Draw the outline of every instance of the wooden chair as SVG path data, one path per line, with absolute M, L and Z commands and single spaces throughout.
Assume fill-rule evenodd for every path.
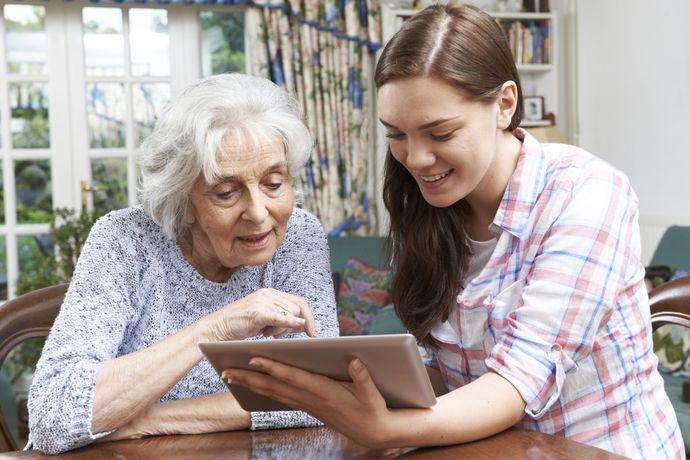
M 659 327 L 666 324 L 674 324 L 690 328 L 690 276 L 684 276 L 665 283 L 650 291 L 649 296 L 651 315 L 652 329 L 655 330 Z
M 47 336 L 58 313 L 69 284 L 61 284 L 36 290 L 17 297 L 0 306 L 0 365 L 4 361 L 11 350 L 20 343 L 29 339 Z M 0 453 L 20 449 L 10 431 L 4 415 L 0 409 Z

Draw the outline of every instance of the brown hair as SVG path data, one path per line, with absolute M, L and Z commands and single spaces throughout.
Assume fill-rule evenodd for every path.
M 464 199 L 444 208 L 437 208 L 426 203 L 413 177 L 391 154 L 389 148 L 385 162 L 383 199 L 390 216 L 389 245 L 393 266 L 392 295 L 396 313 L 410 332 L 422 343 L 435 346 L 429 333 L 435 324 L 447 319 L 455 298 L 467 274 L 467 262 L 471 253 L 464 226 L 467 205 Z M 386 45 L 376 66 L 375 81 L 377 89 L 386 83 L 397 79 L 415 76 L 431 76 L 444 80 L 478 101 L 495 102 L 503 84 L 511 80 L 517 84 L 518 100 L 516 110 L 507 129 L 512 132 L 521 122 L 523 105 L 519 76 L 508 44 L 501 28 L 492 17 L 474 7 L 465 5 L 433 5 L 421 11 L 408 20 Z

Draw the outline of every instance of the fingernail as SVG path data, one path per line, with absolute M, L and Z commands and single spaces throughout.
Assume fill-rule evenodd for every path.
M 252 358 L 249 362 L 250 365 L 256 367 L 261 367 L 261 361 L 256 358 Z
M 228 377 L 227 380 L 226 378 L 228 384 L 231 384 L 232 383 L 232 379 Z

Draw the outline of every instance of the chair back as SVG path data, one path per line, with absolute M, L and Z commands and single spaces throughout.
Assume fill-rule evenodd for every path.
M 652 290 L 649 293 L 652 329 L 655 330 L 659 327 L 666 324 L 674 324 L 690 328 L 690 276 L 683 276 L 663 284 Z
M 61 284 L 36 290 L 19 296 L 7 302 L 0 306 L 0 364 L 2 364 L 11 350 L 25 340 L 47 336 L 59 311 L 69 284 Z M 0 408 L 0 452 L 4 452 L 19 449 L 17 442 L 10 432 L 5 415 Z

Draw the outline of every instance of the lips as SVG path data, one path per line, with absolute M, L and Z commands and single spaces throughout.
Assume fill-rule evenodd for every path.
M 430 183 L 436 182 L 448 176 L 452 171 L 452 169 L 442 173 L 433 175 L 419 175 L 419 177 L 423 182 Z
M 270 231 L 268 231 L 261 233 L 257 233 L 249 235 L 239 236 L 237 238 L 242 241 L 250 244 L 255 243 L 259 243 L 265 239 L 270 233 Z

